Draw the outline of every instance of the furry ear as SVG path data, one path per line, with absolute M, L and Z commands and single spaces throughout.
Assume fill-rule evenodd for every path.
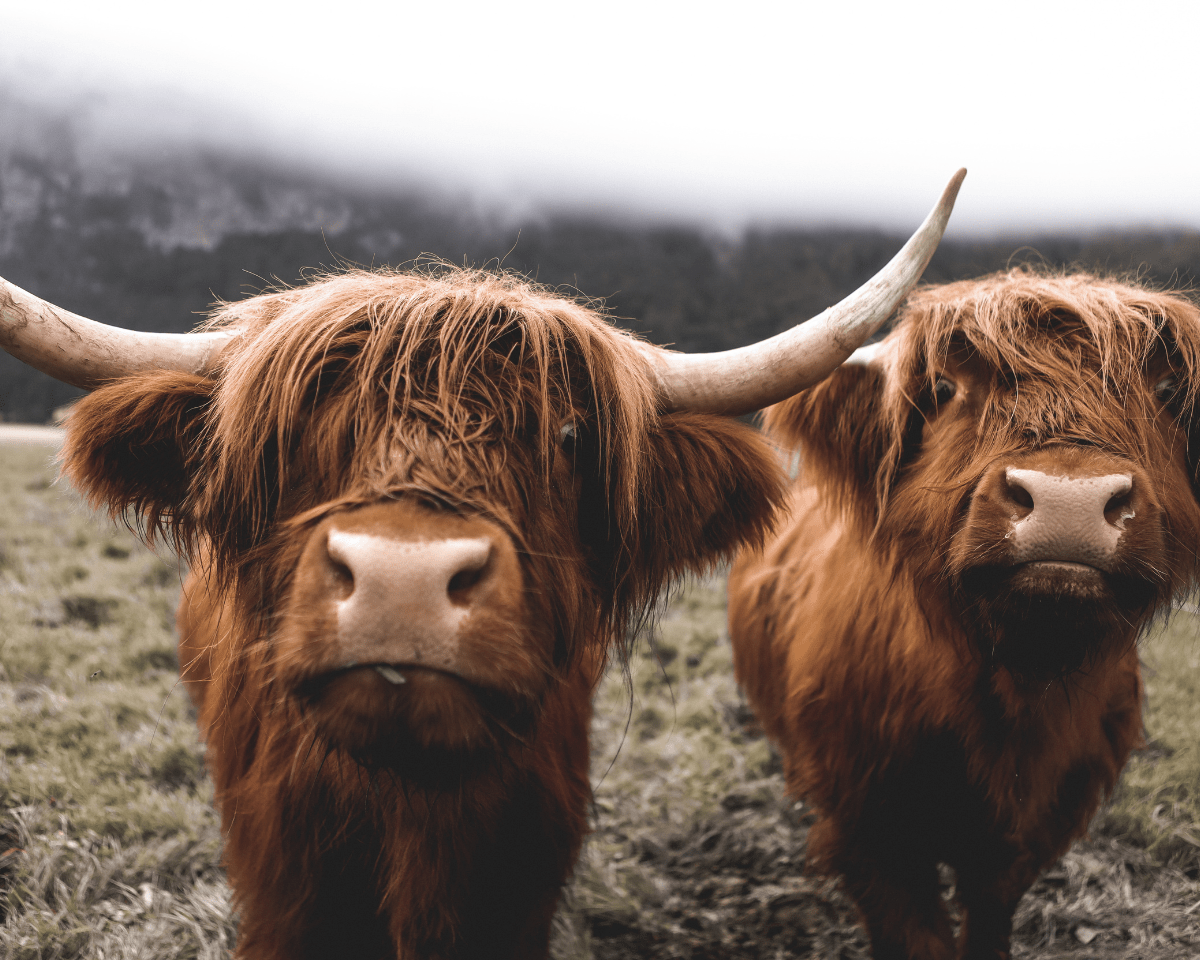
M 816 471 L 830 480 L 829 488 L 843 494 L 839 506 L 859 512 L 869 528 L 875 525 L 878 501 L 891 477 L 886 468 L 892 445 L 892 429 L 886 412 L 883 373 L 875 367 L 850 364 L 840 367 L 824 381 L 768 409 L 763 417 L 767 432 L 784 446 L 799 451 L 803 471 Z
M 83 492 L 93 508 L 106 508 L 109 515 L 140 531 L 147 540 L 164 535 L 183 547 L 190 538 L 185 507 L 196 462 L 200 459 L 206 408 L 215 384 L 204 377 L 175 372 L 159 372 L 119 380 L 94 391 L 78 403 L 70 416 L 62 461 L 62 475 Z
M 636 521 L 638 535 L 621 582 L 641 584 L 656 593 L 671 579 L 686 572 L 698 572 L 732 556 L 740 547 L 760 544 L 773 525 L 775 513 L 784 501 L 788 481 L 777 451 L 752 427 L 724 417 L 684 412 L 663 415 L 648 435 L 648 466 L 641 486 Z

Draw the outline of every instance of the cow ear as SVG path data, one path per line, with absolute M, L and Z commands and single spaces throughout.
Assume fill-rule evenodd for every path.
M 683 412 L 663 415 L 648 436 L 648 472 L 640 491 L 637 521 L 639 556 L 632 558 L 637 579 L 656 588 L 685 572 L 700 572 L 731 556 L 743 545 L 759 545 L 771 527 L 776 511 L 784 501 L 787 479 L 777 452 L 755 428 L 725 417 Z
M 200 454 L 206 409 L 214 387 L 213 381 L 203 377 L 175 372 L 160 372 L 123 379 L 98 389 L 77 403 L 68 422 L 61 473 L 82 491 L 93 508 L 105 508 L 110 516 L 142 531 L 145 537 L 167 536 L 182 546 L 190 539 L 186 508 L 192 476 Z
M 802 471 L 816 473 L 829 481 L 822 486 L 841 494 L 841 506 L 859 513 L 869 526 L 874 526 L 881 481 L 890 478 L 885 469 L 891 446 L 892 431 L 886 412 L 883 372 L 873 366 L 846 363 L 821 383 L 770 408 L 765 414 L 764 423 L 768 433 L 782 445 L 798 452 Z

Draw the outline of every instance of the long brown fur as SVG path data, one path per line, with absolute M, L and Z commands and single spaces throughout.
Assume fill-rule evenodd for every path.
M 193 563 L 179 615 L 181 673 L 200 711 L 226 839 L 226 862 L 240 912 L 239 958 L 356 957 L 520 958 L 546 956 L 550 918 L 587 826 L 589 699 L 605 663 L 668 582 L 762 539 L 783 494 L 783 479 L 769 447 L 743 424 L 712 416 L 659 411 L 653 371 L 634 339 L 609 325 L 597 311 L 512 277 L 444 269 L 424 273 L 352 272 L 220 307 L 211 324 L 240 331 L 211 378 L 165 373 L 132 378 L 97 391 L 79 404 L 70 425 L 63 470 L 98 506 L 175 544 Z M 396 503 L 434 529 L 445 517 L 477 517 L 512 540 L 526 588 L 510 604 L 524 614 L 477 663 L 494 673 L 497 657 L 525 664 L 521 690 L 510 691 L 530 716 L 518 730 L 499 717 L 489 722 L 486 756 L 461 764 L 447 752 L 372 763 L 344 748 L 341 733 L 307 713 L 302 676 L 321 649 L 298 646 L 297 633 L 316 629 L 296 605 L 294 582 L 306 542 L 322 525 Z M 572 444 L 561 439 L 565 422 L 577 427 Z
M 800 452 L 801 470 L 790 500 L 788 524 L 764 550 L 743 553 L 730 576 L 730 620 L 737 674 L 768 732 L 784 751 L 788 788 L 819 814 L 809 839 L 809 862 L 841 877 L 862 911 L 876 958 L 1007 958 L 1012 911 L 1037 874 L 1079 837 L 1141 736 L 1137 639 L 1148 622 L 1197 585 L 1200 516 L 1195 487 L 1200 449 L 1193 440 L 1200 380 L 1200 310 L 1187 298 L 1084 274 L 1058 275 L 1019 270 L 916 292 L 886 342 L 884 367 L 844 367 L 828 380 L 767 412 L 768 430 Z M 972 573 L 993 546 L 972 530 L 973 498 L 982 478 L 1014 458 L 1039 458 L 1105 474 L 1115 462 L 1135 475 L 1157 524 L 1123 540 L 1120 569 L 1139 585 L 1124 607 L 1099 609 L 1068 644 L 1078 655 L 1054 664 L 1021 647 L 1008 618 L 1048 637 L 1051 651 L 1072 629 L 1014 615 L 1017 594 L 983 602 L 972 594 Z M 939 895 L 935 865 L 952 864 L 965 919 L 957 947 Z M 973 406 L 940 405 L 934 388 L 943 375 L 975 387 Z M 1166 401 L 1151 389 L 1173 372 L 1179 387 Z M 1029 661 L 1004 659 L 1015 646 Z

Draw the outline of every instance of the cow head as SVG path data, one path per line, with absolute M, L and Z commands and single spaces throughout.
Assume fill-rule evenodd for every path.
M 1105 652 L 1105 642 L 1129 642 L 1143 623 L 1196 583 L 1200 512 L 1196 500 L 1197 446 L 1192 440 L 1200 366 L 1200 312 L 1185 298 L 1086 275 L 1054 276 L 1020 270 L 925 290 L 913 295 L 894 332 L 858 364 L 847 365 L 825 383 L 770 411 L 770 429 L 803 447 L 804 467 L 850 515 L 887 566 L 931 592 L 930 609 L 947 602 L 983 658 L 1018 675 L 1040 680 L 1069 672 Z
M 65 472 L 96 504 L 177 542 L 236 601 L 241 649 L 220 651 L 213 669 L 268 676 L 280 696 L 297 701 L 332 741 L 367 761 L 392 764 L 427 755 L 431 770 L 446 768 L 439 751 L 484 758 L 525 735 L 548 688 L 588 648 L 622 637 L 669 578 L 707 566 L 765 530 L 781 490 L 772 455 L 753 430 L 733 419 L 700 412 L 660 410 L 653 367 L 637 341 L 600 320 L 593 311 L 509 278 L 455 271 L 438 276 L 354 272 L 227 307 L 215 320 L 240 332 L 218 368 L 203 375 L 161 373 L 132 377 L 95 391 L 78 405 L 69 427 Z

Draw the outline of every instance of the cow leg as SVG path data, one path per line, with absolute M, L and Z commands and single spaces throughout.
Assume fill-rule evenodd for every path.
M 1019 900 L 1037 877 L 1042 859 L 1032 856 L 1019 856 L 1009 860 L 1004 868 L 985 871 L 979 869 L 980 864 L 987 862 L 987 858 L 981 855 L 973 858 L 975 863 L 958 868 L 957 897 L 963 913 L 959 939 L 961 960 L 1009 960 L 1011 953 L 1012 918 Z
M 894 859 L 856 857 L 853 863 L 840 863 L 846 890 L 858 905 L 870 938 L 873 960 L 953 960 L 956 952 L 948 916 L 941 898 L 936 865 L 929 861 L 910 860 L 905 855 Z
M 964 889 L 960 883 L 959 900 L 964 915 L 960 931 L 960 957 L 964 960 L 1011 960 L 1010 942 L 1012 929 L 1012 919 L 1016 904 L 1000 897 L 989 891 Z

